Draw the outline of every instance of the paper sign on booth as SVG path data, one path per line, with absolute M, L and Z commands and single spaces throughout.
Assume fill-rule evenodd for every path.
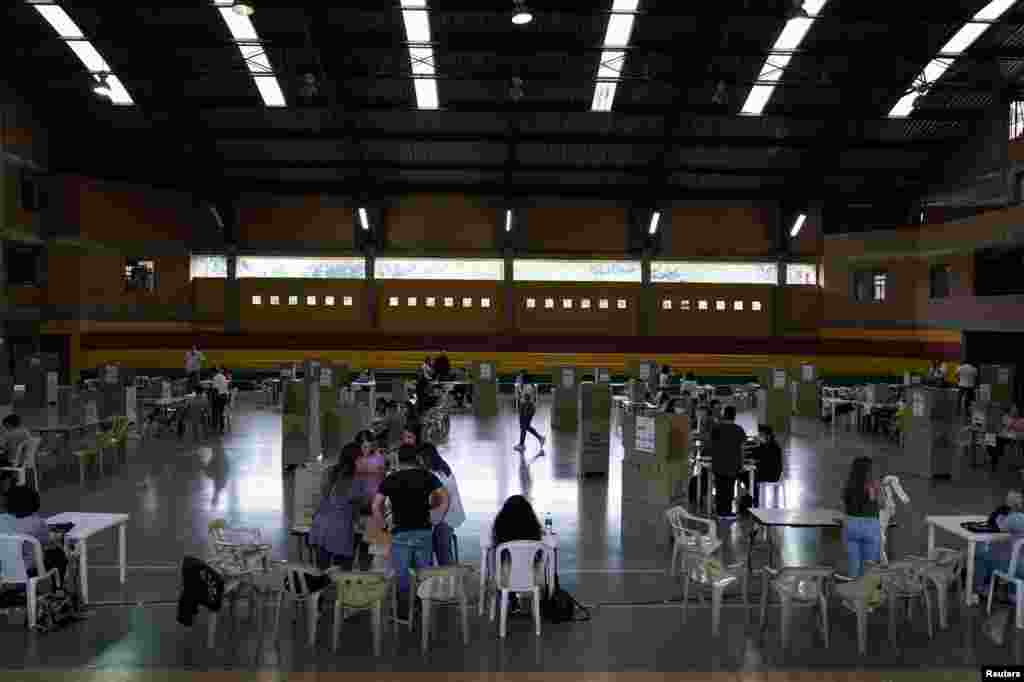
M 479 373 L 480 371 L 480 381 L 491 381 L 493 372 L 492 371 L 492 365 L 485 363 L 480 365 Z
M 320 387 L 330 387 L 332 384 L 332 368 L 326 367 L 322 367 L 320 377 Z
M 775 369 L 773 376 L 773 389 L 786 389 L 786 371 L 782 369 Z
M 575 372 L 571 369 L 562 369 L 562 385 L 563 389 L 572 389 L 575 383 Z
M 652 417 L 637 416 L 635 423 L 635 450 L 642 452 L 655 453 L 656 436 L 655 427 L 655 419 Z

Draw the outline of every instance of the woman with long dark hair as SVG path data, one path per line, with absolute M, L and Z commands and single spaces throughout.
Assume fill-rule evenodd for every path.
M 872 459 L 868 457 L 858 457 L 853 461 L 843 494 L 846 516 L 846 540 L 850 578 L 859 578 L 863 573 L 863 565 L 865 561 L 879 561 L 881 549 L 881 530 L 879 518 L 879 481 L 874 476 Z
M 450 467 L 440 455 L 433 444 L 425 443 L 420 447 L 420 456 L 424 469 L 434 474 L 444 486 L 448 494 L 449 503 L 445 509 L 431 509 L 431 519 L 433 526 L 433 546 L 438 565 L 443 566 L 454 563 L 451 549 L 454 532 L 466 519 L 456 479 Z
M 523 495 L 513 495 L 507 499 L 494 521 L 492 529 L 492 545 L 495 549 L 503 543 L 515 541 L 541 541 L 543 534 L 542 526 L 530 502 Z M 513 594 L 509 603 L 511 611 L 515 612 L 519 610 L 519 604 L 517 596 Z M 543 581 L 542 564 L 537 564 L 535 569 L 538 581 Z M 510 567 L 504 560 L 499 568 L 506 577 Z
M 362 537 L 355 532 L 358 519 L 370 500 L 370 482 L 366 477 L 356 477 L 356 463 L 362 456 L 361 447 L 353 442 L 343 447 L 338 463 L 328 470 L 322 484 L 320 505 L 314 517 L 310 535 L 310 544 L 317 548 L 317 561 L 319 569 L 324 570 L 335 564 L 347 571 L 352 569 L 356 545 L 364 549 Z

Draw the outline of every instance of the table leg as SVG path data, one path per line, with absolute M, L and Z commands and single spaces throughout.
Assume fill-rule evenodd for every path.
M 935 558 L 934 550 L 935 550 L 935 524 L 928 524 L 928 553 L 927 555 L 930 560 L 934 560 Z
M 748 473 L 748 494 L 752 496 L 754 495 L 755 475 L 755 471 L 751 469 Z
M 966 571 L 966 584 L 963 593 L 967 604 L 969 605 L 973 602 L 974 588 L 974 571 L 976 547 L 976 543 L 972 541 L 968 541 L 968 547 Z
M 707 479 L 706 504 L 706 513 L 709 518 L 712 516 L 712 511 L 713 509 L 711 499 L 712 494 L 715 484 L 715 475 L 713 471 L 709 469 Z
M 88 573 L 87 540 L 83 539 L 78 542 L 78 550 L 80 554 L 79 558 L 80 564 L 80 578 L 82 594 L 82 603 L 89 604 Z
M 118 544 L 119 560 L 120 582 L 123 585 L 126 581 L 126 524 L 123 523 L 118 526 Z

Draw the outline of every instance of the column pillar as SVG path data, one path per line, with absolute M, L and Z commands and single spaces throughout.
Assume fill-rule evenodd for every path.
M 378 300 L 378 289 L 375 274 L 376 250 L 373 244 L 367 244 L 365 248 L 366 274 L 366 303 L 370 324 L 370 328 L 375 330 L 380 328 L 380 318 Z
M 225 281 L 224 298 L 224 334 L 237 334 L 241 333 L 240 316 L 241 297 L 239 282 L 237 276 L 237 249 L 236 245 L 229 245 L 226 256 L 226 263 L 227 277 Z
M 650 336 L 653 319 L 653 313 L 656 302 L 651 277 L 651 264 L 652 256 L 650 248 L 644 248 L 641 260 L 641 291 L 638 303 L 638 327 L 637 331 L 640 336 Z
M 517 332 L 517 312 L 518 304 L 514 281 L 514 250 L 507 247 L 504 251 L 504 270 L 501 294 L 503 306 L 501 327 L 504 334 L 513 334 Z

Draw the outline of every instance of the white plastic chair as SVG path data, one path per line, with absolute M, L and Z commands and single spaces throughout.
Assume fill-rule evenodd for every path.
M 339 645 L 342 624 L 345 619 L 346 612 L 371 611 L 372 615 L 373 642 L 374 656 L 381 656 L 382 637 L 385 620 L 383 616 L 384 607 L 389 595 L 393 596 L 397 583 L 389 571 L 387 574 L 364 572 L 341 572 L 329 571 L 336 588 L 336 594 L 332 642 L 332 650 L 336 652 Z
M 712 635 L 718 637 L 720 630 L 720 620 L 722 599 L 725 589 L 737 583 L 741 584 L 744 606 L 747 605 L 746 567 L 743 561 L 725 567 L 713 554 L 700 551 L 684 551 L 682 553 L 682 578 L 683 582 L 682 619 L 686 621 L 689 602 L 690 586 L 692 582 L 709 586 L 712 593 Z M 690 517 L 689 522 L 705 524 L 708 529 L 714 527 L 714 522 L 698 517 Z M 713 536 L 713 531 L 709 530 L 698 541 L 697 547 L 705 546 Z M 702 603 L 703 595 L 698 591 L 698 598 Z
M 493 586 L 494 580 L 494 548 L 492 544 L 492 523 L 484 523 L 481 528 L 480 544 L 481 553 L 479 573 L 480 579 L 478 609 L 478 616 L 483 616 L 488 594 Z M 493 608 L 491 612 L 493 621 Z
M 538 579 L 536 564 L 538 559 L 546 566 L 548 559 L 548 550 L 544 543 L 539 541 L 513 541 L 504 543 L 495 548 L 494 555 L 495 579 L 497 594 L 496 600 L 500 605 L 499 635 L 505 639 L 507 632 L 508 604 L 510 594 L 533 594 L 533 615 L 536 635 L 541 636 L 541 590 L 543 586 Z M 491 619 L 494 619 L 496 604 L 491 602 Z M 507 558 L 507 572 L 503 565 Z
M 962 551 L 945 548 L 935 548 L 935 559 L 930 560 L 924 557 L 908 556 L 907 560 L 918 561 L 922 563 L 922 572 L 927 581 L 936 588 L 940 628 L 944 630 L 948 628 L 948 616 L 949 594 L 951 586 L 959 594 L 961 587 L 960 576 L 964 563 L 965 558 Z
M 38 586 L 41 581 L 49 580 L 52 588 L 56 588 L 60 576 L 55 568 L 47 572 L 44 567 L 42 546 L 36 537 L 19 534 L 0 534 L 0 574 L 5 585 L 26 585 L 26 603 L 28 627 L 32 629 L 36 626 L 37 610 Z M 33 560 L 36 576 L 29 577 L 23 554 L 23 545 L 28 542 L 32 547 Z
M 27 473 L 31 470 L 35 488 L 39 492 L 39 480 L 37 464 L 37 458 L 42 438 L 33 437 L 20 442 L 14 460 L 14 467 L 0 467 L 0 471 L 8 471 L 17 472 L 17 485 L 25 485 L 27 481 Z
M 464 645 L 469 646 L 469 613 L 471 601 L 476 597 L 474 581 L 479 579 L 476 567 L 471 565 L 453 565 L 449 566 L 410 570 L 415 587 L 415 592 L 422 604 L 421 650 L 424 655 L 429 647 L 432 609 L 433 605 L 444 606 L 458 606 L 460 611 L 460 620 Z
M 307 577 L 324 575 L 321 571 L 313 567 L 301 564 L 289 563 L 283 566 L 280 576 L 281 583 L 278 595 L 273 632 L 273 639 L 277 642 L 281 615 L 286 597 L 293 602 L 297 613 L 300 608 L 304 608 L 307 622 L 308 646 L 313 647 L 316 641 L 317 627 L 320 616 L 320 602 L 325 586 L 316 590 L 310 589 Z
M 776 506 L 775 508 L 786 509 L 785 479 L 775 482 L 763 482 L 757 483 L 759 500 L 762 508 L 765 508 L 766 494 L 769 490 L 773 491 L 774 502 Z
M 780 636 L 783 650 L 789 647 L 792 618 L 792 611 L 794 604 L 820 608 L 820 625 L 825 646 L 829 647 L 828 585 L 834 571 L 829 567 L 794 567 L 777 570 L 765 567 L 762 574 L 761 619 L 761 632 L 766 628 L 768 597 L 769 591 L 774 591 L 780 600 L 781 612 L 781 627 Z
M 665 515 L 673 534 L 673 552 L 670 569 L 670 575 L 678 575 L 679 556 L 685 552 L 693 552 L 705 555 L 711 555 L 721 547 L 722 541 L 717 538 L 717 524 L 707 519 L 692 515 L 681 506 L 677 506 L 666 510 Z M 699 525 L 704 527 L 705 532 L 701 533 L 690 526 Z
M 987 602 L 987 613 L 991 613 L 992 602 L 997 581 L 1002 580 L 1015 586 L 1016 592 L 1015 623 L 1017 629 L 1024 629 L 1024 579 L 1018 577 L 1018 562 L 1022 546 L 1024 546 L 1024 539 L 1014 540 L 1009 566 L 1006 571 L 994 570 L 990 584 Z

